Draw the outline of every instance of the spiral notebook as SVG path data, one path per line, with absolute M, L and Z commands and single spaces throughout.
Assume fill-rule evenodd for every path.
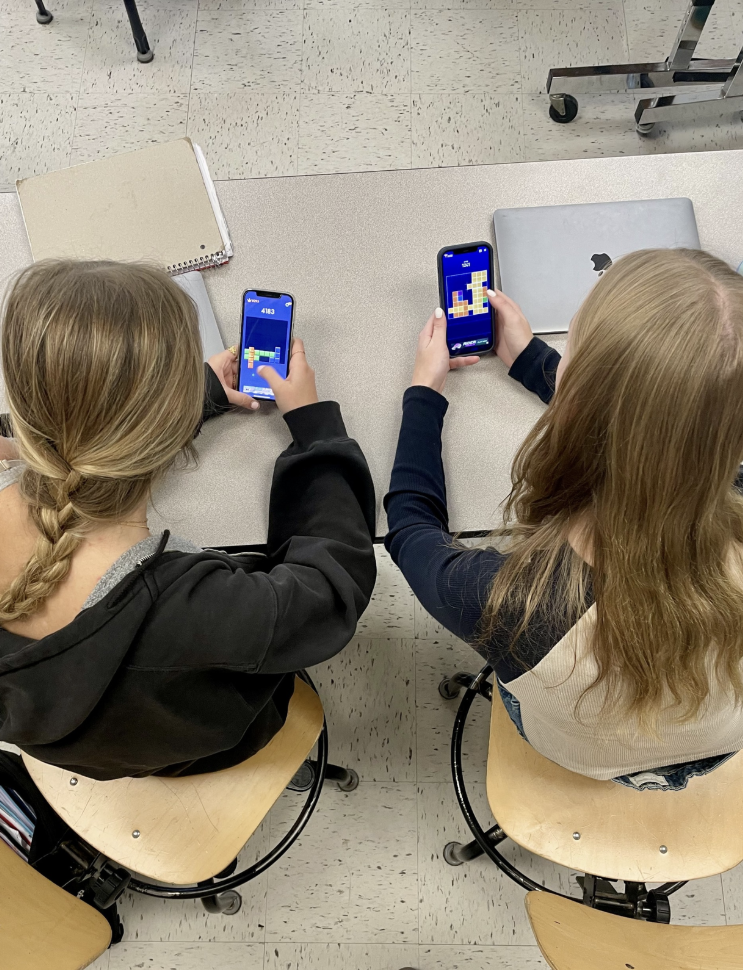
M 228 230 L 202 151 L 186 137 L 174 141 L 17 181 L 17 190 L 34 260 L 50 257 L 118 260 L 122 261 L 151 260 L 163 264 L 172 275 L 223 264 L 234 254 Z

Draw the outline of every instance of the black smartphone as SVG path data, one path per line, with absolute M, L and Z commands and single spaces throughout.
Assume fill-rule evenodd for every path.
M 246 290 L 243 297 L 241 335 L 237 389 L 257 399 L 275 400 L 275 396 L 266 381 L 258 375 L 257 368 L 263 365 L 271 365 L 283 379 L 287 377 L 292 338 L 295 300 L 290 294 L 259 290 Z
M 440 304 L 447 316 L 447 340 L 450 356 L 482 354 L 492 350 L 494 346 L 495 327 L 495 312 L 489 303 L 486 290 L 493 287 L 493 248 L 488 242 L 477 242 L 463 245 L 446 247 L 440 250 L 437 257 Z

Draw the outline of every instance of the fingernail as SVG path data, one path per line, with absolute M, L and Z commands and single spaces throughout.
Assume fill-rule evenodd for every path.
M 443 312 L 442 308 L 438 307 L 434 310 L 434 314 L 435 318 L 439 319 L 443 316 Z
M 493 297 L 495 297 L 497 295 L 496 291 L 492 290 L 493 289 L 488 289 L 487 291 L 487 295 Z
M 260 405 L 257 401 L 253 401 L 250 406 L 253 410 L 259 409 Z

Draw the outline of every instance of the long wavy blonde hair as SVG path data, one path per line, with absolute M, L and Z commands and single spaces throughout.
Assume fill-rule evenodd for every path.
M 19 453 L 25 464 L 19 487 L 39 534 L 34 552 L 22 572 L 0 596 L 0 623 L 33 615 L 68 574 L 73 554 L 93 526 L 125 517 L 150 495 L 153 484 L 183 451 L 188 451 L 202 411 L 204 377 L 197 316 L 193 303 L 163 270 L 147 265 L 64 260 L 40 262 L 20 273 L 7 294 L 2 319 L 2 361 L 6 392 Z
M 743 279 L 722 261 L 706 253 L 688 250 L 647 250 L 620 258 L 591 291 L 571 325 L 571 355 L 554 398 L 518 451 L 512 470 L 512 490 L 505 505 L 504 525 L 493 537 L 510 536 L 510 556 L 495 580 L 484 615 L 483 641 L 496 634 L 505 611 L 522 616 L 512 640 L 512 650 L 535 616 L 561 626 L 574 623 L 588 605 L 591 585 L 597 609 L 592 645 L 599 672 L 593 686 L 604 684 L 608 704 L 634 716 L 650 732 L 664 707 L 679 721 L 694 719 L 709 693 L 712 676 L 742 701 L 743 617 L 743 499 L 732 486 L 743 456 Z M 593 561 L 590 568 L 567 541 L 570 532 L 581 535 Z

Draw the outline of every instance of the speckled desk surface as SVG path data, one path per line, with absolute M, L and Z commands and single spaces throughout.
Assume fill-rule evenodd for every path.
M 693 200 L 702 245 L 737 267 L 743 256 L 740 227 L 743 208 L 743 150 L 508 164 L 450 169 L 238 180 L 215 183 L 234 240 L 235 256 L 227 266 L 205 272 L 206 284 L 227 346 L 238 341 L 242 292 L 247 288 L 286 289 L 296 297 L 295 333 L 304 338 L 321 397 L 339 400 L 349 433 L 359 441 L 367 457 L 377 489 L 379 535 L 386 529 L 381 503 L 389 478 L 401 413 L 401 397 L 409 379 L 418 332 L 437 302 L 436 254 L 442 246 L 493 238 L 492 213 L 499 207 L 687 196 Z M 265 540 L 269 489 L 274 458 L 290 442 L 287 430 L 273 405 L 263 405 L 260 414 L 231 414 L 208 423 L 198 441 L 199 468 L 173 473 L 156 496 L 151 520 L 203 545 L 255 544 Z M 543 408 L 539 401 L 507 377 L 505 366 L 491 356 L 470 370 L 451 374 L 445 391 L 450 403 L 443 438 L 452 528 L 465 530 L 486 529 L 496 524 L 499 504 L 508 492 L 511 457 Z M 18 201 L 11 193 L 0 195 L 0 259 L 3 289 L 9 273 L 31 261 Z

